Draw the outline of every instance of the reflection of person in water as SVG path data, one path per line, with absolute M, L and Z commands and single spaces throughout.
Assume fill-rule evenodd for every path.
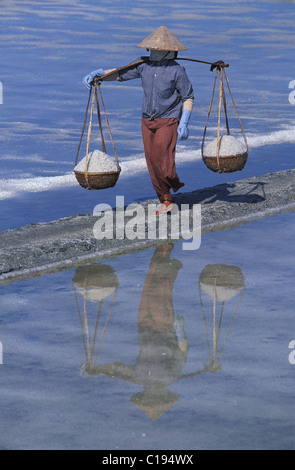
M 171 393 L 166 387 L 176 381 L 180 376 L 186 361 L 188 347 L 183 328 L 183 316 L 175 319 L 173 305 L 173 288 L 178 272 L 182 268 L 182 263 L 175 259 L 170 258 L 171 252 L 173 248 L 173 244 L 163 244 L 157 248 L 151 261 L 142 294 L 138 318 L 138 332 L 140 351 L 136 363 L 132 366 L 120 363 L 110 364 L 99 366 L 99 372 L 118 377 L 131 382 L 144 385 L 144 391 L 131 397 L 131 401 L 152 419 L 156 419 L 178 400 L 178 396 Z
M 170 255 L 173 248 L 173 244 L 162 244 L 155 252 L 151 261 L 148 274 L 144 286 L 141 298 L 138 320 L 139 327 L 150 328 L 157 331 L 164 331 L 168 332 L 173 330 L 174 317 L 173 302 L 172 296 L 174 283 L 177 277 L 178 272 L 183 265 L 178 260 L 170 259 Z

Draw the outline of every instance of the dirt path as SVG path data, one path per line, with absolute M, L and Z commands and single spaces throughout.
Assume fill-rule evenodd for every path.
M 147 235 L 148 223 L 143 224 L 147 237 L 141 240 L 117 239 L 99 240 L 95 238 L 93 231 L 94 226 L 98 219 L 92 215 L 80 215 L 46 223 L 41 223 L 7 231 L 0 233 L 0 283 L 6 283 L 19 278 L 33 277 L 45 271 L 71 267 L 88 260 L 102 259 L 120 255 L 156 244 L 160 240 L 149 240 Z M 202 216 L 201 220 L 202 234 L 209 231 L 230 228 L 260 218 L 295 209 L 295 170 L 288 170 L 283 172 L 279 172 L 242 180 L 232 183 L 227 183 L 189 193 L 178 194 L 174 199 L 180 209 L 182 204 L 189 205 L 191 214 L 194 205 L 201 204 Z M 158 204 L 156 200 L 140 203 L 147 215 L 149 203 Z

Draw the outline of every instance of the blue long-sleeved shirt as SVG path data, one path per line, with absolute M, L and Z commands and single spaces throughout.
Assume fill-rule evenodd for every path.
M 149 119 L 158 118 L 175 118 L 180 119 L 182 112 L 182 105 L 185 100 L 194 98 L 194 94 L 192 85 L 186 73 L 185 69 L 174 60 L 163 60 L 162 62 L 150 61 L 148 60 L 138 65 L 133 66 L 125 71 L 119 72 L 119 81 L 125 81 L 137 78 L 141 78 L 144 95 L 142 111 L 142 116 Z

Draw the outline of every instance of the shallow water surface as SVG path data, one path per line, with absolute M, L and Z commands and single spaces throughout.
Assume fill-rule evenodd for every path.
M 165 243 L 143 251 L 50 274 L 1 287 L 0 339 L 3 350 L 0 395 L 0 449 L 155 449 L 294 449 L 294 426 L 295 410 L 293 397 L 295 366 L 291 364 L 289 344 L 295 337 L 294 297 L 293 292 L 294 268 L 294 251 L 290 241 L 294 238 L 295 222 L 294 213 L 286 213 L 232 229 L 203 235 L 200 249 L 193 252 L 183 251 L 181 241 L 173 245 Z

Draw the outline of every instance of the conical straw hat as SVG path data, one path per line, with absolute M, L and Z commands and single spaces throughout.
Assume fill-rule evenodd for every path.
M 153 32 L 140 43 L 137 47 L 141 47 L 143 48 L 159 50 L 168 51 L 177 51 L 188 50 L 176 37 L 169 29 L 164 26 L 161 26 Z

